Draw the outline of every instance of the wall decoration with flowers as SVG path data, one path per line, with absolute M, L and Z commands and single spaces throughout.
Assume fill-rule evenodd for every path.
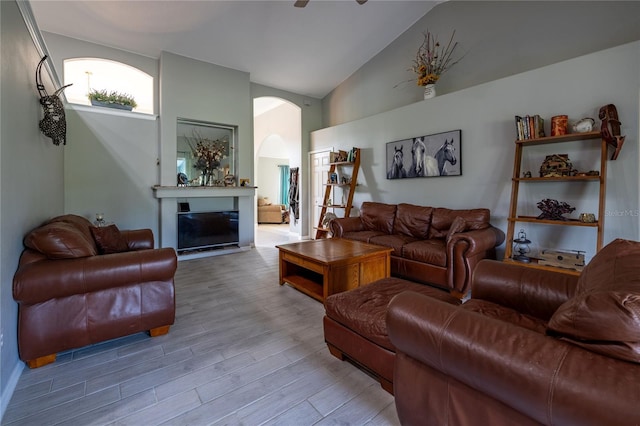
M 461 59 L 454 59 L 454 52 L 459 43 L 454 41 L 455 29 L 446 45 L 440 43 L 437 37 L 427 31 L 423 32 L 424 39 L 417 52 L 411 69 L 417 76 L 416 81 L 419 86 L 425 87 L 424 99 L 435 97 L 435 84 L 445 72 L 458 62 Z

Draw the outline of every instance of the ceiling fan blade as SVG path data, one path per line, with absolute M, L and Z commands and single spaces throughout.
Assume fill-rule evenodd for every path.
M 367 0 L 356 0 L 358 4 L 362 5 L 363 4 L 367 2 Z
M 306 6 L 309 1 L 310 0 L 296 0 L 294 4 L 295 8 L 296 7 L 302 8 Z

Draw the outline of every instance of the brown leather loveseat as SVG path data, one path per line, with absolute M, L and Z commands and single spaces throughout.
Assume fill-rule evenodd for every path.
M 335 219 L 330 222 L 330 228 L 334 238 L 347 238 L 394 248 L 391 254 L 391 275 L 413 281 L 437 286 L 450 291 L 452 295 L 461 298 L 468 292 L 473 270 L 478 261 L 485 258 L 495 258 L 495 248 L 504 242 L 504 233 L 490 224 L 490 211 L 484 208 L 464 210 L 419 206 L 405 203 L 396 205 L 373 202 L 363 202 L 360 211 L 360 216 Z
M 395 401 L 399 419 L 403 425 L 581 425 L 640 425 L 640 243 L 617 239 L 600 251 L 584 269 L 579 277 L 557 272 L 486 260 L 479 263 L 474 274 L 471 299 L 459 306 L 448 304 L 430 297 L 410 292 L 401 293 L 391 301 L 387 314 L 387 327 L 390 340 L 396 349 L 394 380 Z
M 13 283 L 13 297 L 19 303 L 18 342 L 20 358 L 33 368 L 55 361 L 56 353 L 147 330 L 153 336 L 167 333 L 175 318 L 174 276 L 177 265 L 176 252 L 170 248 L 154 249 L 153 233 L 149 229 L 126 231 L 119 231 L 114 225 L 97 229 L 85 218 L 74 215 L 66 215 L 52 219 L 29 233 L 24 240 L 25 245 Z

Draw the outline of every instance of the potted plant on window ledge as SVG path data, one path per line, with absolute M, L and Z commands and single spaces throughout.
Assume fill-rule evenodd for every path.
M 107 92 L 106 89 L 99 90 L 91 89 L 88 96 L 93 106 L 97 106 L 131 111 L 138 106 L 133 96 L 125 93 L 120 93 L 116 91 Z

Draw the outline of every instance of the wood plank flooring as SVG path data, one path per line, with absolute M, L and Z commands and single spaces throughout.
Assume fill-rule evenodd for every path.
M 259 247 L 246 252 L 179 262 L 176 283 L 177 314 L 175 323 L 168 335 L 152 338 L 143 333 L 60 354 L 55 363 L 35 370 L 25 368 L 2 421 L 3 425 L 369 425 L 399 425 L 392 396 L 383 390 L 377 382 L 352 365 L 332 357 L 324 343 L 322 325 L 323 305 L 288 286 L 278 286 L 278 251 L 273 247 Z

